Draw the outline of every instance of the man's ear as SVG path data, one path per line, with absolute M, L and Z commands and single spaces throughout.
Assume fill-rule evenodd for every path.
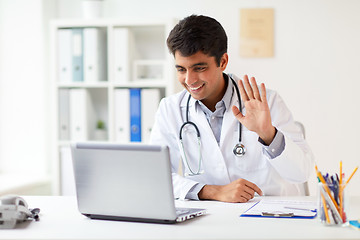
M 220 67 L 223 72 L 225 70 L 228 63 L 228 54 L 226 53 L 224 53 L 220 60 Z

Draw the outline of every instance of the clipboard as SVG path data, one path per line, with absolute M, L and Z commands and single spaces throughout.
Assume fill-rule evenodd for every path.
M 312 219 L 317 216 L 317 208 L 316 210 L 317 203 L 312 201 L 285 200 L 263 199 L 256 203 L 240 215 L 240 217 L 253 217 L 276 218 L 293 218 Z

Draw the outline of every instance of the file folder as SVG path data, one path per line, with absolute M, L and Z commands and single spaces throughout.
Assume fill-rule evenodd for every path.
M 130 141 L 133 142 L 141 142 L 141 93 L 141 89 L 139 88 L 132 88 L 134 89 L 130 89 Z
M 83 30 L 84 42 L 84 82 L 91 82 L 106 81 L 106 68 L 107 64 L 106 51 L 106 33 L 104 29 L 98 28 L 86 28 Z
M 78 82 L 83 81 L 83 29 L 79 28 L 76 28 L 72 29 L 72 69 L 73 81 Z
M 70 140 L 70 136 L 69 117 L 69 89 L 59 89 L 59 140 Z
M 115 28 L 114 31 L 114 70 L 115 76 L 114 78 L 116 82 L 126 82 L 130 81 L 130 63 L 132 62 L 131 53 L 132 50 L 131 45 L 132 47 L 131 33 L 129 29 L 125 28 Z
M 147 143 L 149 142 L 150 138 L 151 131 L 155 120 L 155 116 L 160 100 L 160 89 L 142 89 L 141 92 L 141 120 L 142 138 L 142 142 Z
M 72 82 L 73 75 L 72 68 L 72 33 L 72 29 L 59 29 L 57 33 L 58 33 L 58 42 L 57 46 L 58 56 L 58 77 L 59 82 L 63 82 L 68 83 Z
M 122 143 L 126 143 L 130 142 L 130 93 L 129 89 L 116 89 L 114 93 L 114 97 L 115 101 L 114 104 L 115 110 L 114 108 L 115 116 L 115 137 L 116 141 Z
M 71 140 L 80 141 L 87 140 L 89 139 L 90 127 L 89 123 L 94 117 L 93 111 L 91 107 L 91 101 L 89 93 L 86 89 L 71 89 L 70 92 L 70 134 Z

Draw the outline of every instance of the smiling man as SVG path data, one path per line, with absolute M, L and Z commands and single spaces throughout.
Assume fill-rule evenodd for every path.
M 190 56 L 183 56 L 180 51 L 176 51 L 175 54 L 177 74 L 180 82 L 190 93 L 192 97 L 198 100 L 201 100 L 204 105 L 208 107 L 211 111 L 215 111 L 215 105 L 224 95 L 226 89 L 225 86 L 226 84 L 223 78 L 222 72 L 225 70 L 227 63 L 227 56 L 226 52 L 220 60 L 219 67 L 214 58 L 215 57 L 210 57 L 202 52 L 198 52 Z
M 227 36 L 222 26 L 214 18 L 192 15 L 180 21 L 169 34 L 167 41 L 168 48 L 174 57 L 178 80 L 186 90 L 164 99 L 160 103 L 151 137 L 151 143 L 169 146 L 175 198 L 184 199 L 206 199 L 230 202 L 245 202 L 253 198 L 255 194 L 264 195 L 303 195 L 302 183 L 307 181 L 313 166 L 313 156 L 291 114 L 278 94 L 268 89 L 262 84 L 258 87 L 255 78 L 250 79 L 245 75 L 242 81 L 234 75 L 224 73 L 229 60 L 227 50 Z

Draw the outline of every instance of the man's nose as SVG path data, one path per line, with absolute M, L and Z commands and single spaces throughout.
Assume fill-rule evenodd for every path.
M 196 74 L 192 73 L 192 71 L 187 71 L 185 82 L 188 86 L 190 86 L 198 81 L 197 80 Z

